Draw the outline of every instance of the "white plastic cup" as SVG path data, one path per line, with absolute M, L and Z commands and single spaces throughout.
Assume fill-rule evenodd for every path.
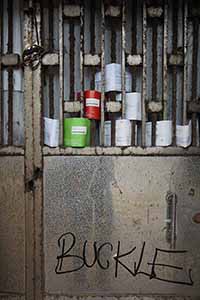
M 111 121 L 105 121 L 104 124 L 104 146 L 108 147 L 111 146 Z
M 133 93 L 126 93 L 125 106 L 125 118 L 131 120 L 137 120 L 141 121 L 141 93 L 135 92 L 131 92 Z
M 119 119 L 121 120 L 116 120 L 116 127 L 115 138 L 115 142 L 116 146 L 130 146 L 131 144 L 131 124 L 130 120 L 124 119 Z
M 172 121 L 170 120 L 164 120 L 162 121 L 157 121 L 156 124 L 156 146 L 167 146 L 171 145 L 172 141 Z
M 51 118 L 44 117 L 44 144 L 45 144 L 50 147 L 57 147 L 59 144 L 59 120 L 55 119 L 51 119 Z
M 146 136 L 145 134 L 146 139 L 145 141 L 146 147 L 151 147 L 152 145 L 152 122 L 146 122 Z
M 188 147 L 191 143 L 192 139 L 192 135 L 191 120 L 188 125 L 177 125 L 176 128 L 176 142 L 177 146 L 184 147 L 184 148 Z

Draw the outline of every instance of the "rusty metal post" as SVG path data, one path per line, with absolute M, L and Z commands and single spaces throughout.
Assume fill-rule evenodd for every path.
M 125 31 L 126 21 L 126 0 L 123 0 L 122 5 L 122 35 L 121 33 L 122 39 L 122 51 L 121 64 L 122 88 L 122 118 L 125 118 L 125 106 L 126 88 L 126 80 L 125 71 L 126 73 L 125 66 L 125 58 L 126 40 L 126 35 Z
M 105 14 L 104 1 L 102 0 L 101 5 L 101 83 L 102 81 L 101 90 L 101 124 L 100 141 L 100 145 L 103 146 L 104 144 L 104 118 L 105 120 L 104 112 L 104 108 L 105 90 Z
M 9 67 L 8 70 L 8 145 L 12 145 L 13 141 L 13 71 L 12 67 Z M 13 51 L 13 2 L 12 0 L 8 0 L 8 46 L 7 51 L 10 55 Z
M 70 101 L 74 101 L 74 91 L 75 77 L 74 73 L 75 65 L 74 50 L 75 52 L 75 37 L 74 26 L 75 26 L 73 22 L 71 21 L 69 24 L 69 37 L 70 53 L 69 52 L 70 58 L 70 91 Z
M 177 67 L 176 65 L 172 67 L 172 145 L 175 146 L 176 146 L 176 122 L 177 104 Z M 174 3 L 173 12 L 173 52 L 177 54 L 177 50 L 178 32 L 178 6 L 176 2 Z
M 132 44 L 131 51 L 132 55 L 138 54 L 137 53 L 137 29 L 136 31 L 137 25 L 137 5 L 138 1 L 137 0 L 133 2 L 132 19 L 132 27 L 131 25 L 132 32 L 131 37 L 132 35 Z M 131 133 L 132 131 L 131 140 L 131 146 L 135 146 L 136 142 L 135 140 L 136 138 L 135 133 L 137 121 L 133 120 L 131 122 Z M 132 90 L 135 91 L 136 89 L 136 75 L 133 73 L 135 72 L 136 74 L 136 67 L 133 67 L 132 82 Z
M 50 118 L 54 118 L 54 72 L 53 67 L 50 66 L 48 69 L 49 73 L 48 72 L 49 80 L 49 114 Z M 49 34 L 49 39 L 48 43 L 49 51 L 52 52 L 54 51 L 53 38 L 53 24 L 54 18 L 53 9 L 53 1 L 51 0 L 49 3 L 48 16 Z
M 193 47 L 192 66 L 192 101 L 195 101 L 197 97 L 197 69 L 198 51 L 198 44 L 199 26 L 199 21 L 197 17 L 195 17 L 193 21 Z M 193 112 L 195 113 L 192 113 L 192 146 L 196 146 L 197 144 L 197 113 Z
M 0 145 L 3 145 L 3 129 L 4 111 L 3 99 L 2 86 L 2 65 L 0 62 Z M 3 43 L 3 3 L 4 2 L 0 1 L 0 55 L 2 55 Z
M 142 76 L 143 74 L 142 83 L 142 146 L 145 147 L 145 139 L 146 121 L 146 112 L 145 108 L 146 96 L 146 80 L 147 64 L 146 60 L 147 52 L 147 30 L 147 14 L 146 7 L 146 3 L 144 0 L 143 5 L 143 23 L 142 21 L 143 27 L 142 39 L 143 49 L 143 67 Z
M 33 154 L 34 172 L 33 174 L 35 182 L 34 183 L 35 187 L 33 192 L 34 194 L 34 280 L 34 291 L 35 299 L 40 300 L 42 299 L 42 290 L 44 286 L 43 276 L 44 276 L 42 267 L 43 261 L 43 213 L 42 209 L 43 205 L 43 168 L 42 145 L 42 101 L 41 92 L 42 88 L 41 81 L 41 63 L 33 73 L 33 104 L 33 124 L 34 128 L 33 141 L 33 147 L 34 151 Z M 41 8 L 38 2 L 35 6 L 35 11 L 38 29 L 38 37 L 41 45 Z M 33 37 L 35 40 L 35 29 L 34 31 Z
M 82 118 L 83 116 L 83 105 L 82 101 L 84 96 L 84 3 L 81 3 L 80 12 L 80 74 L 81 92 L 81 109 L 80 114 Z
M 60 125 L 60 143 L 62 146 L 63 142 L 63 120 L 64 102 L 64 58 L 63 45 L 64 41 L 63 32 L 63 5 L 62 0 L 61 0 L 59 6 L 59 72 L 60 90 L 60 99 L 59 103 L 60 111 L 60 119 L 59 117 Z
M 152 35 L 153 33 L 152 40 L 152 60 L 153 58 L 152 67 L 152 101 L 156 101 L 157 99 L 157 24 L 156 20 L 153 19 L 152 22 Z M 155 146 L 156 144 L 156 129 L 157 113 L 153 112 L 152 115 L 152 146 Z
M 34 274 L 34 221 L 33 217 L 34 213 L 34 197 L 32 187 L 32 179 L 34 170 L 33 153 L 34 152 L 33 145 L 33 115 L 32 98 L 33 92 L 32 85 L 33 75 L 31 67 L 25 67 L 24 72 L 24 117 L 25 139 L 25 152 L 24 163 L 25 185 L 25 266 L 26 264 L 25 273 L 25 279 L 26 299 L 34 300 L 34 280 L 33 282 Z M 29 11 L 26 11 L 24 17 L 24 42 L 25 46 L 32 44 L 32 33 L 33 19 L 29 15 Z
M 187 121 L 187 103 L 188 99 L 187 98 L 188 74 L 188 5 L 187 0 L 184 5 L 184 73 L 183 92 L 183 124 L 185 125 Z
M 163 38 L 163 119 L 166 120 L 167 118 L 167 106 L 168 88 L 168 83 L 167 85 L 168 80 L 168 76 L 167 59 L 167 53 L 168 35 L 168 3 L 166 2 L 164 6 L 164 19 Z

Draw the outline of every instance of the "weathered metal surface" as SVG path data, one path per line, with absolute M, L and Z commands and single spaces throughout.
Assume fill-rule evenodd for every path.
M 101 78 L 102 82 L 101 89 L 101 116 L 100 135 L 100 145 L 103 145 L 104 143 L 104 122 L 105 118 L 104 113 L 104 109 L 105 91 L 105 10 L 103 1 L 102 0 L 101 7 Z
M 59 128 L 60 138 L 60 144 L 64 143 L 63 142 L 63 115 L 64 97 L 64 53 L 63 48 L 64 44 L 63 29 L 63 7 L 62 2 L 60 2 L 59 7 L 59 63 L 60 61 L 59 68 L 59 87 L 60 91 L 59 100 L 59 116 L 60 124 Z
M 195 213 L 199 212 L 200 207 L 198 201 L 200 195 L 199 180 L 200 160 L 193 158 L 168 157 L 160 158 L 156 157 L 152 158 L 104 157 L 106 158 L 88 157 L 49 157 L 44 159 L 44 223 L 45 291 L 51 294 L 82 295 L 87 294 L 104 295 L 151 294 L 189 296 L 198 296 L 200 291 L 199 276 L 199 248 L 200 244 L 199 235 L 199 224 L 194 223 L 192 219 Z M 142 243 L 146 241 L 145 247 L 140 267 L 141 272 L 149 273 L 153 259 L 155 248 L 169 250 L 173 244 L 169 244 L 166 240 L 166 196 L 168 191 L 177 195 L 177 216 L 175 233 L 176 237 L 176 251 L 188 251 L 184 253 L 159 253 L 158 263 L 181 267 L 184 269 L 174 269 L 170 267 L 156 268 L 156 275 L 150 280 L 148 276 L 143 273 L 133 275 L 141 253 Z M 87 264 L 92 264 L 94 257 L 94 250 L 92 244 L 95 240 L 99 248 L 102 243 L 110 242 L 113 248 L 107 244 L 100 257 L 100 264 L 96 262 L 93 267 L 89 268 L 85 265 L 80 271 L 63 274 L 57 274 L 77 268 L 82 266 L 83 245 L 85 240 L 89 241 L 86 250 Z M 120 259 L 120 263 L 116 272 L 116 257 L 118 241 L 121 240 L 120 254 L 124 254 L 137 247 L 132 254 Z M 76 242 L 73 249 L 69 250 L 73 237 L 69 234 L 65 236 L 65 247 L 61 238 L 58 245 L 59 236 L 68 232 L 73 233 L 76 237 Z M 63 262 L 56 260 L 64 252 Z M 103 270 L 100 265 L 107 266 L 108 259 L 110 267 Z M 190 278 L 188 269 L 192 269 Z M 161 278 L 170 281 L 162 282 Z M 66 255 L 72 255 L 71 259 Z M 79 254 L 79 258 L 74 256 Z
M 34 150 L 33 145 L 33 138 L 34 140 L 33 131 L 33 108 L 32 104 L 33 88 L 32 81 L 33 83 L 33 73 L 30 67 L 27 66 L 24 71 L 24 99 L 25 107 L 24 105 L 25 116 L 24 120 L 25 132 L 25 148 L 24 159 L 25 157 L 24 166 L 24 176 L 26 193 L 25 194 L 25 217 L 26 239 L 25 245 L 26 251 L 26 255 L 25 259 L 26 267 L 25 281 L 26 289 L 26 298 L 32 300 L 34 297 L 34 281 L 33 283 L 34 275 L 34 217 L 33 184 L 32 179 L 34 170 L 33 155 Z M 27 12 L 24 17 L 25 18 L 24 35 L 25 44 L 31 44 L 32 38 L 32 20 Z
M 143 2 L 143 6 L 142 27 L 143 31 L 142 32 L 142 44 L 143 58 L 143 62 L 142 81 L 142 146 L 145 146 L 145 141 L 146 121 L 146 117 L 145 104 L 146 100 L 147 84 L 147 17 L 146 4 L 147 3 Z
M 4 157 L 0 157 L 0 207 L 1 205 L 0 214 L 0 238 L 1 242 L 0 253 L 0 293 L 12 292 L 21 295 L 25 294 L 25 209 L 24 186 L 24 159 L 21 157 Z
M 43 248 L 43 239 L 42 235 L 43 231 L 42 213 L 43 193 L 43 189 L 42 172 L 43 168 L 42 149 L 42 121 L 41 117 L 42 107 L 42 102 L 37 100 L 41 98 L 41 70 L 42 72 L 41 65 L 33 72 L 33 79 L 32 84 L 33 88 L 32 92 L 33 92 L 32 104 L 33 110 L 33 125 L 34 129 L 33 136 L 33 162 L 34 170 L 33 176 L 35 176 L 34 188 L 33 192 L 34 196 L 34 210 L 33 214 L 34 220 L 34 258 L 34 299 L 40 300 L 43 298 L 42 291 L 44 286 L 43 277 Z M 41 13 L 40 4 L 36 4 L 36 16 L 37 20 L 38 28 L 40 28 L 41 20 Z M 41 33 L 39 29 L 38 37 L 41 44 Z M 54 114 L 54 108 L 51 113 Z M 53 47 L 53 45 L 50 46 Z

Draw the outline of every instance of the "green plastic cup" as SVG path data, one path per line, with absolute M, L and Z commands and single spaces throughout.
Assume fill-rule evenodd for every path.
M 64 147 L 85 147 L 90 145 L 90 120 L 89 120 L 85 118 L 65 118 L 64 121 Z

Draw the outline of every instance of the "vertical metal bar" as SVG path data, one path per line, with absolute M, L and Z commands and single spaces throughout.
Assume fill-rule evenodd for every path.
M 116 33 L 115 29 L 114 22 L 111 22 L 111 63 L 116 63 Z
M 131 50 L 132 54 L 137 54 L 137 0 L 133 2 L 132 17 L 132 48 Z M 131 133 L 132 131 L 131 140 L 131 146 L 135 146 L 136 144 L 136 138 L 135 134 L 136 126 L 137 122 L 133 120 L 132 122 L 131 120 L 131 128 L 132 126 Z M 135 91 L 136 89 L 136 68 L 133 68 L 132 81 L 132 90 Z
M 3 116 L 4 114 L 3 109 L 4 111 L 3 102 L 2 85 L 2 65 L 0 62 L 0 145 L 4 144 L 3 143 Z M 0 1 L 0 55 L 2 55 L 3 41 L 3 1 Z
M 184 4 L 184 74 L 183 91 L 183 124 L 185 125 L 187 121 L 187 89 L 188 71 L 188 20 L 188 5 L 187 0 Z
M 30 188 L 30 181 L 33 175 L 34 166 L 33 161 L 33 119 L 32 96 L 32 79 L 33 73 L 30 67 L 25 67 L 24 72 L 24 117 L 25 139 L 25 152 L 24 163 L 25 185 L 25 262 L 26 266 L 25 271 L 25 277 L 26 299 L 34 300 L 34 284 L 33 280 L 34 276 L 34 251 L 33 253 L 34 245 L 34 236 L 33 205 L 34 201 L 33 192 Z M 32 32 L 33 20 L 31 16 L 28 11 L 24 16 L 24 45 L 32 45 Z
M 43 221 L 42 211 L 43 183 L 43 179 L 42 172 L 43 168 L 42 149 L 42 139 L 41 141 L 42 133 L 41 135 L 42 127 L 42 118 L 41 110 L 42 112 L 41 81 L 41 65 L 39 65 L 37 69 L 33 71 L 33 95 L 32 99 L 33 113 L 33 125 L 34 129 L 33 140 L 33 149 L 34 177 L 36 178 L 34 183 L 35 187 L 34 192 L 33 190 L 34 196 L 34 286 L 35 292 L 34 290 L 35 299 L 40 300 L 42 299 L 43 277 L 42 262 L 43 264 L 43 227 L 42 229 Z M 40 5 L 38 2 L 35 6 L 35 16 L 37 21 L 38 31 L 38 39 L 41 44 L 41 12 Z M 34 40 L 36 33 L 34 29 Z
M 145 139 L 146 121 L 146 113 L 145 109 L 146 95 L 146 80 L 147 64 L 146 59 L 147 53 L 147 18 L 146 3 L 147 2 L 143 1 L 143 29 L 142 38 L 143 56 L 143 72 L 142 85 L 142 146 L 145 147 Z
M 134 121 L 131 121 L 131 146 L 135 146 L 136 144 L 136 136 L 135 132 L 136 128 L 136 121 L 132 120 Z
M 95 1 L 92 0 L 90 3 L 90 51 L 92 55 L 94 55 L 96 51 L 95 42 L 95 12 L 96 8 Z M 95 85 L 95 76 L 96 68 L 94 67 L 92 68 L 91 69 L 91 73 L 92 77 L 91 82 L 91 89 L 94 89 Z M 96 126 L 95 127 L 96 129 Z
M 157 25 L 155 20 L 153 20 L 152 27 L 152 61 L 153 59 L 152 66 L 152 100 L 155 101 L 156 101 L 157 95 Z M 152 146 L 155 146 L 156 142 L 156 127 L 157 115 L 156 113 L 152 113 Z
M 64 88 L 63 90 L 64 82 L 64 61 L 63 42 L 63 5 L 62 0 L 61 0 L 59 6 L 59 72 L 60 90 L 60 113 L 60 144 L 63 144 L 63 120 L 64 102 Z
M 173 66 L 172 73 L 172 127 L 173 125 L 172 134 L 172 145 L 175 146 L 176 144 L 176 121 L 177 103 L 177 67 L 175 66 Z M 178 33 L 178 3 L 174 2 L 173 13 L 173 52 L 176 53 L 177 53 L 177 49 Z
M 8 71 L 8 145 L 12 145 L 13 141 L 13 72 L 12 68 L 9 68 Z M 12 53 L 13 49 L 13 2 L 12 0 L 8 0 L 8 53 Z
M 199 22 L 198 18 L 194 18 L 193 23 L 193 48 L 192 67 L 192 101 L 196 100 L 197 96 L 197 69 L 198 51 L 198 45 L 199 27 Z M 196 113 L 192 113 L 192 146 L 196 146 L 197 144 L 197 115 Z
M 122 79 L 122 118 L 125 118 L 125 101 L 126 93 L 125 84 L 126 79 L 125 72 L 126 72 L 125 67 L 125 56 L 126 38 L 125 30 L 126 20 L 126 0 L 123 0 L 122 5 L 122 36 L 122 50 L 121 65 L 121 69 L 122 75 L 121 73 Z
M 93 148 L 96 144 L 96 121 L 94 120 L 90 120 L 91 124 L 91 138 L 90 143 Z
M 90 42 L 90 51 L 93 56 L 95 53 L 95 1 L 91 0 L 90 3 L 90 33 L 91 37 Z
M 69 35 L 70 53 L 70 86 L 70 101 L 74 101 L 74 90 L 75 76 L 74 72 L 75 68 L 75 57 L 74 59 L 75 51 L 75 40 L 74 27 L 74 23 L 71 21 L 70 20 L 69 27 Z
M 104 111 L 104 107 L 105 89 L 105 16 L 104 1 L 102 0 L 101 5 L 101 79 L 102 83 L 101 88 L 101 124 L 100 141 L 100 145 L 103 146 L 104 144 L 104 118 L 105 120 Z
M 53 118 L 54 116 L 54 73 L 52 68 L 50 66 L 48 70 L 50 72 L 48 73 L 49 79 L 49 112 L 50 118 Z M 53 4 L 52 0 L 51 0 L 49 4 L 48 14 L 49 20 L 48 24 L 49 26 L 49 51 L 52 52 L 53 52 L 54 48 L 53 41 L 53 23 L 54 19 L 53 8 Z
M 80 74 L 81 92 L 81 100 L 83 99 L 84 95 L 84 4 L 85 3 L 81 2 L 80 13 Z M 83 116 L 83 103 L 81 103 L 81 110 L 80 114 L 82 118 Z
M 167 0 L 164 6 L 164 19 L 163 38 L 163 119 L 166 120 L 167 118 L 167 97 L 168 83 L 167 85 L 168 77 L 167 58 L 167 53 L 168 35 L 168 5 Z

